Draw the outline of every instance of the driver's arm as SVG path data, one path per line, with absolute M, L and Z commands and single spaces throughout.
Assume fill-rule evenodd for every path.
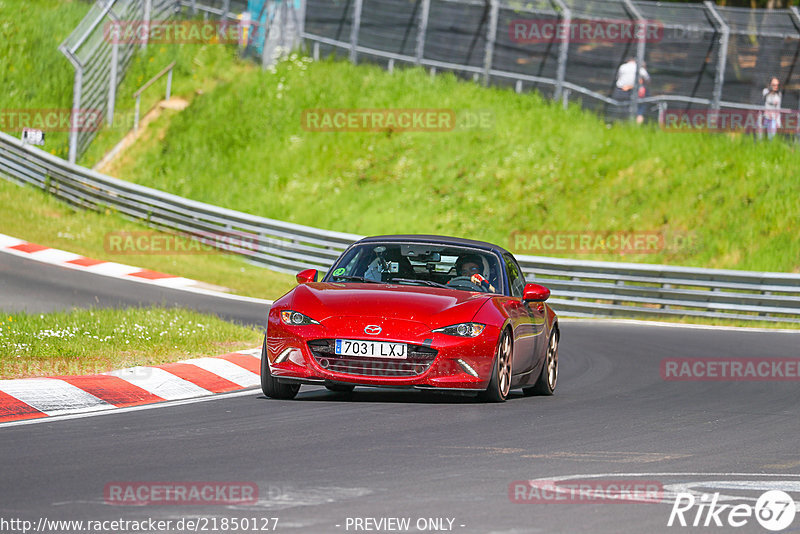
M 476 285 L 478 285 L 484 288 L 493 293 L 497 291 L 496 290 L 493 285 L 488 282 L 482 275 L 478 274 L 471 275 L 471 282 Z

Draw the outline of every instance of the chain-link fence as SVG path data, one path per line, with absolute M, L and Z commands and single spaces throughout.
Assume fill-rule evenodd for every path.
M 164 21 L 180 10 L 188 16 L 201 16 L 248 25 L 249 31 L 243 52 L 268 65 L 281 50 L 297 45 L 300 35 L 315 58 L 332 53 L 357 61 L 381 62 L 391 69 L 397 61 L 438 70 L 445 70 L 488 84 L 513 86 L 519 92 L 533 88 L 553 99 L 579 99 L 583 106 L 616 118 L 640 114 L 663 122 L 667 109 L 692 111 L 729 109 L 749 113 L 764 109 L 763 91 L 772 76 L 783 82 L 782 112 L 800 134 L 800 116 L 786 108 L 800 108 L 800 73 L 796 67 L 800 53 L 800 13 L 797 8 L 770 10 L 719 7 L 708 1 L 701 4 L 658 3 L 641 0 L 531 0 L 524 3 L 510 0 L 98 0 L 81 24 L 60 47 L 76 68 L 73 117 L 87 110 L 101 110 L 109 123 L 113 120 L 115 92 L 139 43 L 109 41 L 103 34 L 109 23 L 133 20 Z M 82 155 L 97 132 L 96 128 L 71 128 L 70 162 Z M 648 70 L 649 79 L 638 75 L 620 92 L 619 67 L 629 59 Z M 757 129 L 761 132 L 763 117 L 759 114 Z
M 98 132 L 98 128 L 77 126 L 85 122 L 87 116 L 104 116 L 109 125 L 113 123 L 116 92 L 138 47 L 147 44 L 111 38 L 113 25 L 137 24 L 143 21 L 160 21 L 169 19 L 175 11 L 175 0 L 98 0 L 91 8 L 80 24 L 58 48 L 67 57 L 75 69 L 69 159 L 73 163 L 83 154 Z
M 719 7 L 710 2 L 699 4 L 680 4 L 625 0 L 537 0 L 518 2 L 506 0 L 307 0 L 303 37 L 310 43 L 315 56 L 333 54 L 348 56 L 353 61 L 371 61 L 393 66 L 395 62 L 411 63 L 434 69 L 453 71 L 462 76 L 494 84 L 515 86 L 518 92 L 532 87 L 553 98 L 579 97 L 584 105 L 612 116 L 633 115 L 642 104 L 653 118 L 668 105 L 678 109 L 709 108 L 763 109 L 762 92 L 771 76 L 777 76 L 784 84 L 783 105 L 797 103 L 800 77 L 796 67 L 800 46 L 800 20 L 797 9 L 765 10 Z M 632 57 L 651 75 L 644 89 L 646 79 L 635 79 L 625 98 L 614 98 L 618 67 Z

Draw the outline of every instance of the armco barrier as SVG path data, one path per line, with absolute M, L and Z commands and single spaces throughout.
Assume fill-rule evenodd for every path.
M 528 280 L 542 283 L 552 290 L 552 302 L 560 314 L 567 316 L 605 316 L 662 318 L 680 316 L 785 322 L 800 322 L 800 274 L 738 271 L 575 260 L 532 256 L 517 256 Z M 243 255 L 273 270 L 292 273 L 307 268 L 327 269 L 344 248 L 362 236 L 324 230 L 260 217 L 192 200 L 113 178 L 67 162 L 0 132 L 0 175 L 40 188 L 76 206 L 94 210 L 110 209 L 159 229 L 187 234 L 203 239 L 213 236 L 234 236 L 224 249 Z

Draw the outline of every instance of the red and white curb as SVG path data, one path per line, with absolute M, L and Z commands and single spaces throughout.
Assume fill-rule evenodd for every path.
M 178 362 L 149 367 L 135 367 L 92 375 L 0 380 L 0 423 L 47 417 L 90 412 L 199 397 L 245 389 L 260 385 L 260 366 L 261 348 L 256 348 L 220 356 L 189 359 Z
M 216 290 L 209 284 L 187 278 L 118 263 L 90 258 L 77 254 L 32 243 L 11 236 L 0 234 L 0 251 L 40 262 L 86 272 L 94 274 L 181 290 L 212 295 L 242 301 L 270 304 L 273 301 L 235 295 Z

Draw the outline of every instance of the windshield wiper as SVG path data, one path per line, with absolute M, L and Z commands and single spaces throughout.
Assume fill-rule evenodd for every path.
M 436 282 L 425 280 L 412 279 L 402 278 L 395 278 L 390 280 L 393 282 L 404 282 L 415 283 L 429 286 L 434 287 L 438 287 L 442 288 L 453 289 L 447 286 Z
M 379 281 L 365 278 L 360 276 L 352 276 L 346 275 L 344 276 L 334 276 L 333 278 L 337 280 L 351 281 L 367 283 L 372 283 L 379 284 L 384 283 Z

